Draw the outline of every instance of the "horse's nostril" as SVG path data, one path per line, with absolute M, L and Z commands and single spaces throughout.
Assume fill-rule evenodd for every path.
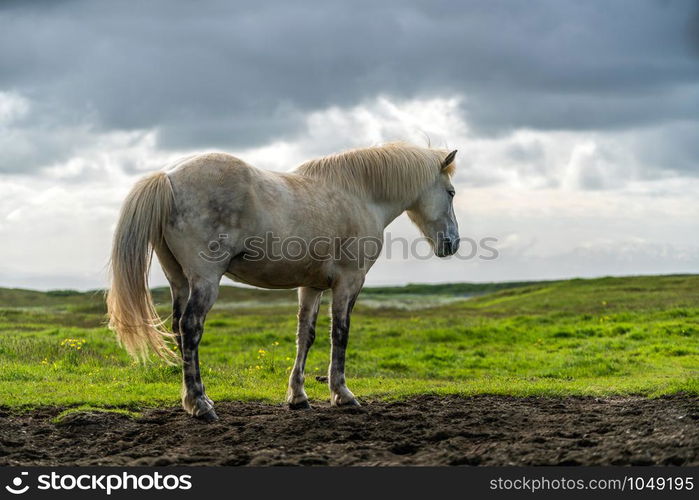
M 442 241 L 442 249 L 443 253 L 447 255 L 451 255 L 455 253 L 459 246 L 459 238 L 454 238 L 447 236 L 443 236 Z
M 453 253 L 454 244 L 453 240 L 449 237 L 443 237 L 442 240 L 441 249 L 443 257 L 444 256 L 449 255 Z

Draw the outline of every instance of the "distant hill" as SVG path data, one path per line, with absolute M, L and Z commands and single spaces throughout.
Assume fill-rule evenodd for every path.
M 362 297 L 383 299 L 391 296 L 422 295 L 457 297 L 477 296 L 519 288 L 542 287 L 556 285 L 559 290 L 563 287 L 599 284 L 647 287 L 657 280 L 679 279 L 692 277 L 697 275 L 672 275 L 670 276 L 651 276 L 580 279 L 553 281 L 533 281 L 482 283 L 410 284 L 398 286 L 365 287 L 362 292 Z M 104 290 L 97 290 L 82 292 L 71 290 L 54 290 L 46 292 L 24 289 L 0 287 L 0 308 L 51 307 L 66 308 L 74 310 L 95 311 L 103 308 L 104 300 Z M 220 288 L 219 302 L 268 302 L 272 304 L 282 302 L 286 303 L 295 301 L 296 295 L 295 290 L 268 290 L 225 285 Z M 166 287 L 160 287 L 152 290 L 156 304 L 164 305 L 170 303 L 170 290 Z
M 409 284 L 401 286 L 369 287 L 364 288 L 363 293 L 375 295 L 411 294 L 418 295 L 443 295 L 466 296 L 485 294 L 501 290 L 545 283 L 544 281 L 523 281 L 521 282 L 502 282 L 480 283 L 456 283 L 434 284 Z
M 83 292 L 72 290 L 54 290 L 46 292 L 25 289 L 0 287 L 0 307 L 48 307 L 60 305 L 85 305 L 103 301 L 104 290 L 95 290 Z M 478 295 L 506 289 L 537 284 L 538 282 L 476 283 L 422 284 L 411 284 L 400 286 L 364 287 L 362 295 L 397 295 L 395 294 L 465 296 Z M 225 285 L 220 288 L 219 299 L 227 302 L 240 301 L 259 301 L 263 300 L 280 301 L 295 300 L 296 294 L 295 290 L 268 290 Z M 159 287 L 152 290 L 156 303 L 169 302 L 170 298 L 169 287 Z

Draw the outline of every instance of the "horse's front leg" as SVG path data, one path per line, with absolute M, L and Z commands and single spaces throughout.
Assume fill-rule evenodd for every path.
M 331 344 L 331 359 L 328 378 L 331 395 L 331 405 L 336 406 L 360 406 L 352 392 L 346 387 L 345 372 L 345 361 L 350 325 L 350 316 L 355 302 L 363 283 L 363 276 L 361 279 L 343 281 L 333 286 Z
M 203 332 L 203 327 L 206 316 L 216 299 L 218 292 L 218 285 L 202 281 L 190 283 L 190 292 L 187 304 L 180 320 L 180 329 L 183 366 L 183 384 L 182 403 L 185 410 L 191 415 L 206 421 L 213 421 L 218 419 L 214 410 L 212 401 L 205 393 L 205 389 L 200 375 L 198 348 Z
M 300 287 L 298 293 L 299 303 L 298 322 L 296 344 L 297 350 L 295 362 L 290 375 L 287 396 L 287 402 L 290 409 L 306 409 L 310 408 L 304 386 L 305 374 L 305 368 L 308 352 L 315 339 L 315 327 L 322 295 L 322 290 L 305 287 Z

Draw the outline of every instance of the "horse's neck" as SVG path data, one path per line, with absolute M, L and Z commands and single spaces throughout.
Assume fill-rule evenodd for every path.
M 383 201 L 371 200 L 368 207 L 374 214 L 378 222 L 382 224 L 384 229 L 407 209 L 404 202 L 392 201 Z
M 377 216 L 378 220 L 382 221 L 384 228 L 387 226 L 407 210 L 414 200 L 410 199 L 391 199 L 382 197 L 374 198 L 373 197 L 368 200 L 372 210 Z M 401 182 L 401 180 L 396 180 L 396 182 Z
M 367 207 L 375 216 L 377 221 L 382 224 L 384 229 L 399 216 L 407 210 L 412 201 L 400 200 L 392 200 L 379 197 L 357 195 L 360 203 Z
M 372 184 L 377 181 L 371 178 L 363 179 L 363 182 L 354 187 L 350 186 L 345 186 L 341 187 L 337 184 L 336 179 L 324 172 L 319 173 L 306 171 L 301 175 L 312 178 L 317 182 L 330 186 L 334 189 L 341 189 L 358 198 L 358 202 L 371 210 L 379 223 L 383 224 L 384 228 L 404 212 L 414 200 L 396 199 L 391 199 L 391 194 L 387 193 L 378 193 L 373 189 Z M 403 179 L 395 179 L 394 182 L 401 183 Z

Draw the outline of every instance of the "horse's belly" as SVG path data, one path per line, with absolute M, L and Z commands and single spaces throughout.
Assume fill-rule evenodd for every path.
M 264 288 L 293 288 L 301 286 L 305 286 L 323 289 L 329 288 L 330 284 L 329 274 L 322 263 L 310 261 L 301 261 L 297 262 L 264 260 L 260 261 L 248 261 L 241 257 L 237 257 L 232 260 L 227 270 L 226 275 L 235 281 Z

